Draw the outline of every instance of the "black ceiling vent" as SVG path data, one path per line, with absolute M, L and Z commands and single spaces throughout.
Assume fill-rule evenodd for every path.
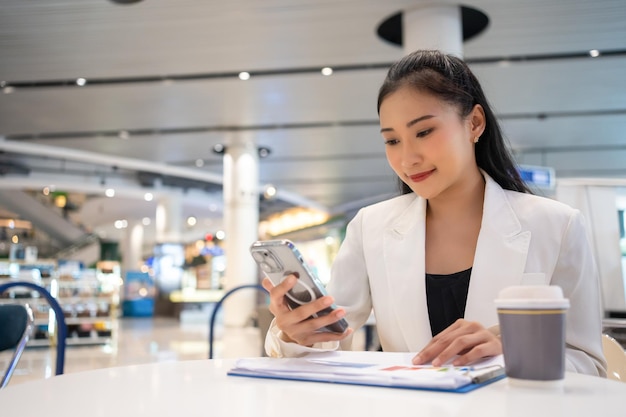
M 460 6 L 461 10 L 461 21 L 463 41 L 468 41 L 482 32 L 486 29 L 489 23 L 489 18 L 485 13 L 480 10 L 465 6 Z M 380 23 L 377 29 L 378 36 L 388 42 L 399 46 L 403 46 L 403 31 L 402 12 L 400 11 L 390 16 Z
M 117 4 L 124 5 L 128 5 L 138 3 L 142 1 L 143 0 L 110 0 L 112 3 Z

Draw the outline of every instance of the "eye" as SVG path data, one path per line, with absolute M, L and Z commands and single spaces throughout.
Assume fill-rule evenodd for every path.
M 395 145 L 400 142 L 396 139 L 386 139 L 384 143 L 387 145 L 391 146 Z
M 433 130 L 434 129 L 426 129 L 428 130 L 419 131 L 416 135 L 417 138 L 421 138 L 425 137 L 430 134 Z

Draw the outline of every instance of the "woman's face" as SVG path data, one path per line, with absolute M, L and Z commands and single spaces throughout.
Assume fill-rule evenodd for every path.
M 473 181 L 479 173 L 474 154 L 474 142 L 484 129 L 484 113 L 478 104 L 464 120 L 456 107 L 433 96 L 405 86 L 386 97 L 381 104 L 379 113 L 380 117 L 381 132 L 385 143 L 386 154 L 389 164 L 399 177 L 417 194 L 427 199 L 432 199 L 456 189 L 461 189 L 467 181 Z

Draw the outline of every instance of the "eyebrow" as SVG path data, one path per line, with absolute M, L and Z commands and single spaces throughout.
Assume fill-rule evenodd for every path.
M 436 117 L 433 115 L 425 115 L 420 117 L 419 117 L 410 121 L 406 124 L 406 127 L 409 128 L 414 125 L 422 121 L 430 119 Z M 385 132 L 394 131 L 394 129 L 392 128 L 382 128 L 380 132 L 382 133 Z

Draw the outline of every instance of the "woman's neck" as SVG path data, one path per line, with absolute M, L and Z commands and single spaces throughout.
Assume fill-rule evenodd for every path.
M 467 177 L 455 187 L 447 190 L 436 198 L 428 200 L 426 216 L 426 228 L 425 251 L 426 272 L 433 274 L 450 274 L 465 270 L 473 265 L 478 238 L 481 229 L 485 188 L 485 181 L 478 170 L 476 175 Z
M 434 218 L 465 218 L 468 216 L 482 216 L 482 212 L 485 190 L 485 180 L 478 170 L 476 175 L 472 175 L 464 181 L 443 193 L 435 198 L 428 200 L 427 209 L 427 216 Z

